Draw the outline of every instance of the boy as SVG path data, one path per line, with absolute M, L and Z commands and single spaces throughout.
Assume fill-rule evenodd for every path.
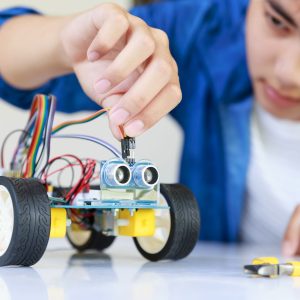
M 251 0 L 249 6 L 246 0 L 205 0 L 189 2 L 163 3 L 133 9 L 132 14 L 139 16 L 152 26 L 160 28 L 167 32 L 170 40 L 170 48 L 178 65 L 182 91 L 183 101 L 171 112 L 185 132 L 180 181 L 190 187 L 198 199 L 202 215 L 201 238 L 207 240 L 229 241 L 276 242 L 283 237 L 283 252 L 287 255 L 300 254 L 300 186 L 298 182 L 300 175 L 299 147 L 300 87 L 298 72 L 300 61 L 299 33 L 300 29 L 300 1 L 290 0 Z M 12 19 L 0 31 L 0 70 L 3 77 L 0 88 L 0 96 L 6 100 L 26 108 L 34 92 L 55 93 L 60 100 L 59 110 L 97 109 L 85 96 L 73 75 L 52 79 L 63 74 L 74 72 L 87 96 L 95 100 L 108 99 L 98 104 L 111 106 L 110 122 L 113 133 L 118 138 L 117 125 L 124 124 L 128 135 L 137 136 L 155 123 L 180 101 L 180 93 L 178 87 L 177 69 L 168 50 L 168 42 L 162 31 L 158 32 L 113 5 L 108 5 L 109 9 L 100 5 L 92 27 L 85 13 L 76 16 L 48 19 L 44 17 L 30 16 Z M 247 60 L 245 46 L 244 24 L 247 9 Z M 31 35 L 29 41 L 22 38 L 28 31 Z M 23 10 L 12 15 L 31 12 Z M 14 36 L 14 43 L 7 42 Z M 119 13 L 111 14 L 110 9 Z M 247 61 L 250 72 L 248 77 Z M 150 63 L 157 59 L 159 63 Z

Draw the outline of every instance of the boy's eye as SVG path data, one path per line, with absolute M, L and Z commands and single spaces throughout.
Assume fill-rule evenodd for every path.
M 289 27 L 283 22 L 278 18 L 275 16 L 268 13 L 266 13 L 266 16 L 269 21 L 271 24 L 271 26 L 277 30 L 279 30 L 285 32 L 289 30 Z

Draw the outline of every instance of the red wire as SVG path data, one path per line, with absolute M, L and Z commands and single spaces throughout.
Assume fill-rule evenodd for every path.
M 81 168 L 81 178 L 84 174 L 84 165 L 80 159 L 76 156 L 71 154 L 64 154 L 66 155 L 61 155 L 53 158 L 50 160 L 49 160 L 48 164 L 52 164 L 54 161 L 62 158 L 69 157 L 73 158 L 74 160 L 78 162 L 78 164 Z M 46 183 L 47 177 L 49 177 L 48 173 L 49 169 L 43 174 L 43 181 L 45 181 Z
M 96 164 L 96 161 L 94 160 L 90 160 L 88 159 L 86 164 L 85 165 L 84 170 L 84 174 L 80 180 L 78 182 L 69 192 L 66 197 L 67 200 L 71 203 L 72 203 L 76 196 L 87 186 L 88 186 L 89 182 L 93 176 Z
M 69 167 L 75 166 L 79 166 L 79 164 L 75 164 L 69 163 L 69 164 L 52 172 L 53 173 L 48 174 L 48 173 L 47 171 L 47 175 L 44 176 L 45 180 L 49 179 L 47 178 L 57 173 L 58 172 L 59 172 Z
M 73 158 L 79 164 L 72 163 L 58 169 L 49 174 L 48 175 L 49 169 L 43 174 L 43 179 L 46 183 L 47 178 L 56 173 L 69 167 L 74 166 L 81 166 L 81 175 L 77 183 L 70 190 L 65 197 L 66 201 L 71 204 L 79 193 L 88 186 L 91 181 L 95 178 L 94 176 L 96 164 L 96 161 L 91 159 L 87 159 L 86 163 L 83 163 L 77 156 L 70 154 L 66 154 L 64 155 L 58 156 L 51 159 L 48 163 L 49 164 L 53 163 L 54 161 L 62 158 L 69 157 Z M 83 217 L 90 217 L 94 216 L 94 212 L 81 213 L 75 209 L 70 209 L 71 215 L 79 220 L 79 224 L 81 222 Z

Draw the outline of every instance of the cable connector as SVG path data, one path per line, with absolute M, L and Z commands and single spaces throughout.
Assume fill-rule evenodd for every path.
M 121 140 L 122 157 L 129 165 L 133 165 L 135 162 L 134 151 L 135 147 L 136 149 L 135 138 L 131 137 L 125 137 L 125 138 Z

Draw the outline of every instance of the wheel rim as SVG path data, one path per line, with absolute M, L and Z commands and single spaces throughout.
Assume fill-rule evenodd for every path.
M 136 238 L 139 245 L 144 251 L 150 254 L 155 254 L 161 251 L 166 245 L 168 241 L 170 235 L 171 227 L 171 217 L 169 209 L 155 209 L 155 232 L 153 236 L 147 237 L 138 237 Z M 164 196 L 161 194 L 158 204 L 166 206 L 168 204 Z
M 0 186 L 0 256 L 4 255 L 4 254 L 7 250 L 10 244 L 12 237 L 14 225 L 14 215 L 13 204 L 11 196 L 9 192 L 5 186 L 1 185 Z
M 79 246 L 79 247 L 84 245 L 90 240 L 92 232 L 91 230 L 83 230 L 81 229 L 73 230 L 72 225 L 68 228 L 67 233 L 70 240 L 74 245 Z

